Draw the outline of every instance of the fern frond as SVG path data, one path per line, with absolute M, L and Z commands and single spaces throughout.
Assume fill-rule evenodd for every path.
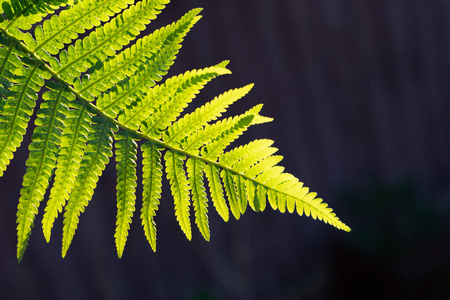
M 243 114 L 214 122 L 216 123 L 209 124 L 199 129 L 193 134 L 181 142 L 181 147 L 185 150 L 194 153 L 203 146 L 209 144 L 213 143 L 213 141 L 220 141 L 222 135 L 225 136 L 231 132 L 240 128 L 244 130 L 251 125 L 255 124 L 255 120 L 258 120 L 259 115 L 258 114 L 261 109 L 262 105 L 257 105 Z M 222 145 L 216 149 L 218 153 L 232 141 L 232 136 L 228 140 L 224 140 Z M 206 148 L 202 150 L 206 153 Z
M 175 152 L 168 150 L 167 151 L 164 157 L 165 160 L 167 177 L 170 182 L 172 194 L 174 198 L 175 206 L 175 212 L 178 223 L 188 239 L 191 240 L 192 236 L 190 218 L 190 202 L 189 191 L 190 189 L 184 168 L 183 163 L 186 157 Z
M 26 162 L 27 168 L 23 181 L 23 186 L 21 190 L 17 215 L 17 231 L 18 237 L 17 256 L 19 261 L 22 259 L 32 228 L 35 216 L 37 214 L 40 203 L 43 199 L 49 183 L 51 175 L 56 165 L 56 161 L 62 133 L 67 112 L 67 97 L 71 95 L 64 91 L 64 86 L 53 82 L 46 83 L 53 91 L 46 92 L 43 96 L 44 101 L 37 113 L 36 127 L 32 136 L 32 141 L 30 145 L 30 155 Z
M 117 141 L 115 145 L 117 176 L 117 215 L 115 239 L 118 256 L 121 259 L 127 239 L 130 226 L 135 208 L 135 200 L 136 198 L 135 191 L 137 184 L 136 182 L 137 178 L 136 173 L 137 145 L 136 141 L 140 139 L 139 137 L 127 131 L 121 131 L 115 135 Z
M 49 54 L 54 55 L 58 54 L 65 44 L 68 44 L 77 39 L 79 34 L 83 34 L 85 31 L 101 25 L 101 22 L 106 22 L 112 17 L 133 2 L 132 0 L 83 0 L 63 11 L 58 15 L 54 15 L 49 19 L 45 20 L 42 25 L 38 25 L 34 31 L 35 40 L 31 35 L 23 35 L 24 44 L 30 49 L 39 57 L 48 61 Z
M 170 78 L 162 85 L 154 87 L 149 93 L 148 96 L 142 99 L 133 107 L 124 111 L 123 115 L 119 117 L 119 121 L 129 126 L 134 129 L 139 129 L 146 134 L 158 138 L 161 132 L 169 126 L 179 115 L 182 111 L 193 98 L 204 86 L 208 82 L 219 75 L 230 73 L 228 69 L 224 68 L 222 63 L 218 65 L 200 70 L 189 71 L 181 75 Z
M 189 158 L 186 164 L 187 168 L 188 178 L 192 193 L 192 202 L 194 207 L 195 213 L 195 221 L 200 232 L 204 238 L 208 241 L 210 240 L 210 236 L 208 216 L 208 208 L 206 190 L 204 186 L 203 170 L 205 166 L 203 162 L 198 160 L 194 158 Z
M 23 63 L 18 57 L 14 48 L 15 44 L 12 42 L 10 47 L 6 49 L 0 49 L 0 56 L 3 56 L 2 67 L 0 70 L 0 76 L 4 88 L 1 95 L 6 98 L 2 101 L 0 119 L 0 178 L 6 169 L 16 150 L 20 146 L 29 123 L 30 117 L 33 112 L 39 92 L 44 84 L 43 72 L 39 68 L 39 62 L 34 62 L 30 65 Z
M 7 91 L 4 89 L 12 86 L 11 81 L 14 77 L 14 74 L 17 69 L 21 68 L 23 64 L 20 59 L 20 56 L 25 56 L 25 54 L 20 55 L 16 55 L 17 51 L 16 46 L 17 42 L 15 40 L 5 37 L 0 31 L 0 56 L 1 60 L 0 71 L 0 87 L 2 92 L 1 94 L 2 98 L 6 97 Z
M 273 144 L 273 140 L 263 139 L 255 140 L 243 146 L 240 146 L 229 151 L 220 156 L 219 162 L 224 165 L 235 169 L 240 172 L 245 172 L 251 166 L 256 162 L 269 156 L 276 152 L 277 148 L 269 147 Z
M 247 180 L 245 184 L 246 191 L 247 193 L 246 197 L 250 206 L 254 211 L 258 212 L 262 211 L 261 208 L 266 206 L 265 205 L 260 203 L 264 200 L 258 199 L 257 196 L 256 192 L 257 186 L 252 180 Z
M 247 94 L 254 85 L 250 84 L 245 87 L 228 91 L 213 99 L 213 100 L 198 108 L 192 113 L 188 114 L 174 122 L 164 133 L 163 140 L 170 144 L 176 144 L 192 134 L 196 129 L 206 125 L 211 121 L 215 120 L 221 116 L 231 104 L 235 102 Z
M 236 188 L 239 208 L 241 214 L 244 214 L 246 210 L 247 206 L 247 194 L 246 181 L 242 176 L 236 175 L 235 174 L 232 178 Z
M 62 256 L 65 256 L 74 236 L 79 220 L 79 216 L 85 209 L 92 197 L 98 180 L 109 161 L 112 154 L 112 150 L 113 132 L 117 130 L 116 126 L 109 122 L 106 118 L 100 117 L 94 117 L 92 129 L 88 136 L 88 140 L 83 158 L 81 162 L 79 172 L 73 190 L 65 207 L 62 246 Z
M 109 58 L 101 64 L 101 68 L 94 68 L 89 77 L 86 77 L 84 81 L 78 81 L 74 82 L 74 88 L 82 95 L 92 100 L 96 97 L 103 98 L 102 93 L 107 91 L 120 82 L 135 75 L 138 70 L 143 79 L 148 77 L 155 82 L 160 81 L 161 77 L 166 74 L 181 46 L 183 39 L 188 32 L 200 18 L 199 14 L 202 9 L 193 9 L 182 17 L 180 20 L 160 29 L 149 35 L 137 40 L 135 44 L 119 53 L 114 57 Z M 122 96 L 111 91 L 114 95 L 111 101 L 98 100 L 99 106 L 104 107 L 106 104 L 118 106 L 119 102 L 130 103 L 131 99 L 122 101 L 115 99 Z M 147 92 L 145 86 L 150 86 L 154 84 L 145 80 L 133 89 L 139 91 L 144 95 Z M 132 91 L 127 98 L 131 97 L 135 92 Z M 114 104 L 109 103 L 116 101 Z
M 220 180 L 218 168 L 211 164 L 207 164 L 204 168 L 204 171 L 207 178 L 208 179 L 209 189 L 213 204 L 216 210 L 226 223 L 229 219 L 229 210 L 224 197 L 222 184 Z
M 153 219 L 158 209 L 159 201 L 161 196 L 162 176 L 161 152 L 164 148 L 155 143 L 148 141 L 142 145 L 143 159 L 143 202 L 141 210 L 141 217 L 145 235 L 153 250 L 156 251 L 156 226 Z
M 44 236 L 48 242 L 54 222 L 64 207 L 62 257 L 66 255 L 78 226 L 79 217 L 91 200 L 98 180 L 110 159 L 114 140 L 117 172 L 117 214 L 115 240 L 118 256 L 122 257 L 135 207 L 137 141 L 143 139 L 143 201 L 140 216 L 145 235 L 152 249 L 156 251 L 156 226 L 154 220 L 160 202 L 162 182 L 162 151 L 166 151 L 164 157 L 166 173 L 174 201 L 176 219 L 189 241 L 192 237 L 190 214 L 191 201 L 194 208 L 195 222 L 204 239 L 210 240 L 206 178 L 213 206 L 224 220 L 228 222 L 230 213 L 238 220 L 248 207 L 255 211 L 264 211 L 268 202 L 273 209 L 312 217 L 346 231 L 350 230 L 317 195 L 277 164 L 282 160 L 271 140 L 260 139 L 227 151 L 229 146 L 252 125 L 261 124 L 273 120 L 260 115 L 262 105 L 257 105 L 241 115 L 220 119 L 229 106 L 247 94 L 253 85 L 227 91 L 189 113 L 182 115 L 185 109 L 206 84 L 219 75 L 229 74 L 226 61 L 208 68 L 189 71 L 172 77 L 157 85 L 173 63 L 185 36 L 200 18 L 200 9 L 193 9 L 176 22 L 142 38 L 136 38 L 166 5 L 169 0 L 115 0 L 0 0 L 0 178 L 6 169 L 25 133 L 39 93 L 47 80 L 48 91 L 43 93 L 43 101 L 37 113 L 36 126 L 33 134 L 17 212 L 18 260 L 22 260 L 40 203 L 43 199 L 53 174 L 55 178 L 42 221 Z
M 201 149 L 201 153 L 203 157 L 211 159 L 215 159 L 221 155 L 226 147 L 239 137 L 242 133 L 246 131 L 250 125 L 255 124 L 255 119 L 258 123 L 266 118 L 258 115 L 258 114 L 262 107 L 262 105 L 258 105 L 253 108 L 244 114 L 240 120 L 223 132 L 214 140 L 205 146 Z
M 283 157 L 279 155 L 273 155 L 263 159 L 256 164 L 252 166 L 244 172 L 244 174 L 251 178 L 255 178 L 266 170 L 272 169 L 275 166 L 283 159 Z M 275 172 L 274 176 L 278 175 Z
M 78 77 L 96 63 L 114 55 L 125 46 L 135 39 L 151 20 L 155 19 L 157 15 L 168 1 L 164 0 L 153 1 L 149 0 L 143 0 L 131 6 L 109 22 L 98 28 L 82 40 L 78 40 L 73 47 L 72 44 L 67 50 L 63 50 L 59 56 L 59 62 L 55 59 L 50 60 L 50 64 L 55 72 L 68 82 L 71 82 L 73 77 Z
M 236 189 L 236 187 L 233 180 L 232 175 L 228 170 L 225 169 L 221 171 L 221 176 L 223 180 L 223 184 L 225 188 L 226 193 L 230 207 L 231 211 L 236 219 L 238 220 L 240 217 L 241 213 L 241 209 L 239 203 L 239 198 Z
M 67 3 L 68 4 L 73 2 L 69 0 L 13 0 L 9 2 L 2 1 L 0 10 L 0 29 L 7 30 L 19 28 L 23 30 L 27 30 L 31 29 L 32 25 L 42 20 L 46 16 Z M 1 15 L 4 14 L 5 18 Z
M 257 176 L 255 181 L 264 185 L 268 189 L 267 194 L 272 208 L 277 209 L 283 213 L 287 210 L 292 213 L 296 208 L 299 215 L 305 214 L 309 217 L 310 213 L 313 218 L 318 218 L 324 222 L 346 231 L 350 231 L 350 228 L 341 221 L 339 219 L 335 214 L 320 198 L 316 199 L 316 193 L 309 192 L 309 188 L 303 186 L 303 183 L 298 181 L 298 179 L 289 173 L 282 173 L 283 167 L 276 166 L 269 169 Z
M 255 210 L 260 210 L 258 211 L 262 212 L 265 210 L 267 201 L 267 197 L 268 189 L 262 185 L 258 185 L 257 188 L 256 194 L 257 208 L 255 204 Z
M 88 136 L 91 129 L 91 122 L 93 111 L 89 109 L 88 105 L 77 100 L 73 100 L 69 104 L 70 109 L 65 120 L 65 126 L 61 140 L 61 149 L 59 153 L 54 182 L 45 210 L 42 222 L 44 236 L 49 243 L 52 228 L 55 220 L 65 205 L 68 199 L 76 180 L 85 148 Z

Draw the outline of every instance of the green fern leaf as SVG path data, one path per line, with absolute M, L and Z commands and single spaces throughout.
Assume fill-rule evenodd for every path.
M 188 114 L 174 122 L 165 132 L 163 139 L 168 143 L 177 144 L 179 143 L 187 137 L 193 134 L 197 128 L 207 125 L 210 121 L 214 121 L 222 115 L 230 105 L 244 96 L 250 91 L 254 84 L 250 84 L 245 87 L 228 91 L 213 99 L 213 100 L 198 108 L 192 113 Z
M 0 71 L 0 87 L 2 92 L 1 94 L 2 98 L 6 97 L 7 91 L 4 89 L 12 86 L 11 81 L 14 77 L 14 72 L 23 66 L 19 56 L 26 56 L 26 54 L 22 54 L 16 55 L 18 51 L 16 46 L 17 42 L 14 40 L 6 37 L 0 32 L 0 56 L 1 60 Z
M 267 201 L 267 188 L 262 185 L 258 185 L 257 188 L 256 195 L 257 207 L 258 205 L 257 210 L 258 210 L 261 212 L 263 212 L 265 210 Z M 290 198 L 294 199 L 295 198 L 290 197 Z M 290 211 L 291 213 L 294 211 Z M 295 202 L 294 203 L 295 205 Z
M 92 120 L 94 124 L 88 137 L 88 141 L 75 184 L 68 201 L 65 207 L 62 246 L 62 255 L 64 258 L 71 243 L 78 225 L 80 213 L 84 212 L 85 208 L 92 198 L 98 180 L 109 161 L 112 154 L 112 150 L 113 132 L 117 130 L 115 126 L 106 119 L 101 117 L 96 117 Z
M 141 217 L 145 235 L 153 250 L 156 251 L 156 226 L 153 218 L 155 217 L 161 195 L 162 177 L 161 152 L 164 148 L 155 143 L 148 141 L 142 145 L 143 159 L 143 202 L 141 210 Z
M 236 189 L 237 192 L 238 206 L 241 214 L 244 214 L 246 210 L 247 206 L 247 196 L 246 181 L 242 176 L 236 175 L 232 176 Z
M 240 136 L 244 132 L 248 129 L 248 127 L 256 122 L 262 122 L 264 117 L 260 118 L 258 114 L 263 105 L 258 105 L 242 115 L 241 119 L 238 118 L 235 123 L 231 121 L 232 127 L 230 127 L 214 140 L 201 149 L 201 153 L 203 157 L 207 158 L 212 159 L 218 158 L 223 152 L 226 147 Z
M 217 142 L 222 140 L 220 136 L 225 136 L 230 134 L 230 132 L 234 132 L 238 129 L 241 130 L 237 133 L 241 133 L 249 126 L 257 123 L 259 117 L 264 118 L 258 115 L 262 105 L 258 105 L 241 115 L 227 118 L 205 126 L 197 130 L 195 134 L 193 134 L 180 144 L 184 150 L 194 153 L 205 145 L 211 144 L 215 141 Z M 217 145 L 217 149 L 213 156 L 217 157 L 223 149 L 225 147 L 233 140 L 233 137 L 229 137 L 228 139 L 223 141 L 223 144 Z M 206 153 L 209 149 L 205 148 L 202 150 Z M 214 145 L 210 145 L 211 149 Z
M 227 196 L 231 211 L 236 219 L 238 220 L 240 217 L 241 213 L 241 209 L 239 204 L 239 200 L 235 185 L 233 180 L 232 175 L 230 172 L 225 169 L 221 171 L 221 175 Z
M 239 220 L 249 205 L 255 212 L 264 211 L 267 205 L 281 212 L 304 214 L 344 230 L 350 230 L 321 199 L 301 182 L 278 165 L 282 159 L 271 140 L 260 139 L 227 151 L 229 146 L 252 125 L 266 123 L 273 119 L 259 115 L 262 105 L 257 105 L 241 115 L 220 119 L 229 106 L 247 94 L 253 85 L 227 91 L 182 117 L 184 110 L 206 84 L 219 75 L 229 74 L 226 61 L 212 67 L 190 71 L 172 77 L 157 85 L 173 63 L 185 36 L 199 19 L 200 9 L 191 10 L 179 20 L 143 38 L 136 38 L 166 5 L 169 0 L 144 0 L 134 3 L 130 0 L 0 0 L 0 178 L 4 172 L 23 138 L 40 91 L 46 80 L 50 79 L 37 118 L 17 212 L 18 260 L 22 259 L 40 202 L 44 199 L 53 171 L 56 175 L 42 221 L 45 239 L 49 240 L 54 222 L 64 207 L 62 255 L 66 255 L 78 225 L 80 215 L 91 200 L 98 180 L 112 155 L 112 142 L 116 142 L 117 194 L 117 216 L 115 238 L 118 257 L 123 255 L 135 206 L 137 140 L 143 139 L 143 201 L 140 215 L 145 235 L 152 249 L 156 251 L 156 226 L 154 221 L 161 197 L 162 177 L 161 152 L 165 150 L 165 168 L 173 197 L 177 221 L 188 239 L 192 239 L 190 213 L 191 200 L 194 208 L 195 222 L 202 236 L 209 241 L 208 201 L 204 179 L 205 175 L 213 205 L 223 220 L 228 221 L 230 212 Z
M 257 189 L 255 182 L 251 181 L 252 180 L 247 180 L 245 185 L 246 189 L 248 202 L 250 206 L 254 211 L 259 212 L 261 207 L 259 200 L 256 196 L 256 187 Z
M 115 239 L 118 256 L 121 259 L 127 239 L 130 226 L 135 208 L 135 189 L 137 185 L 136 181 L 137 179 L 136 173 L 137 145 L 136 141 L 140 138 L 127 131 L 121 131 L 115 135 L 117 141 L 116 144 L 116 149 L 117 185 L 117 215 Z
M 54 183 L 50 193 L 49 200 L 45 209 L 45 213 L 42 222 L 43 230 L 45 238 L 49 242 L 52 228 L 55 220 L 65 205 L 68 199 L 76 180 L 85 148 L 89 132 L 91 129 L 91 120 L 93 112 L 89 108 L 86 103 L 81 103 L 77 100 L 73 100 L 69 104 L 70 109 L 68 113 L 61 141 L 61 149 L 59 154 Z
M 160 29 L 150 35 L 137 40 L 135 44 L 121 52 L 113 58 L 109 58 L 101 64 L 101 68 L 94 68 L 89 77 L 85 77 L 85 82 L 79 81 L 74 82 L 74 87 L 80 94 L 89 99 L 100 98 L 96 101 L 100 107 L 121 107 L 120 103 L 130 104 L 133 99 L 133 95 L 140 97 L 146 94 L 149 87 L 153 86 L 155 82 L 160 81 L 162 77 L 166 74 L 176 55 L 181 47 L 181 43 L 185 35 L 201 17 L 197 16 L 201 9 L 194 9 L 183 16 L 179 21 Z M 120 82 L 134 76 L 139 70 L 142 80 L 136 82 L 136 86 L 130 85 L 130 91 L 124 90 L 121 94 L 113 90 L 104 96 L 102 93 L 107 91 Z M 114 111 L 114 116 L 120 111 L 116 108 Z
M 234 169 L 240 172 L 244 172 L 249 169 L 252 165 L 261 160 L 271 155 L 277 151 L 277 148 L 269 147 L 273 144 L 273 140 L 264 139 L 259 140 L 255 140 L 243 146 L 240 146 L 227 152 L 220 156 L 219 162 L 224 165 Z
M 222 185 L 219 175 L 219 170 L 213 164 L 207 164 L 204 169 L 205 174 L 208 180 L 210 193 L 215 209 L 225 222 L 228 222 L 229 218 L 229 210 L 224 197 Z
M 82 42 L 78 40 L 73 47 L 72 44 L 67 50 L 63 50 L 59 56 L 59 62 L 54 59 L 49 62 L 55 73 L 70 83 L 73 77 L 79 77 L 81 73 L 85 72 L 96 63 L 114 55 L 125 46 L 129 44 L 141 31 L 145 29 L 150 20 L 155 19 L 157 15 L 168 1 L 164 0 L 155 1 L 147 0 L 143 0 L 125 10 L 119 15 L 101 27 L 99 27 L 88 36 L 84 38 Z
M 273 155 L 263 159 L 256 164 L 255 164 L 248 169 L 244 172 L 245 175 L 251 178 L 255 178 L 266 170 L 269 170 L 276 166 L 283 158 L 282 156 L 278 155 Z M 276 175 L 278 174 L 273 174 Z
M 34 34 L 36 40 L 30 35 L 24 35 L 24 44 L 39 57 L 48 61 L 50 56 L 49 54 L 54 55 L 58 54 L 60 50 L 64 48 L 64 44 L 68 44 L 77 39 L 79 34 L 83 34 L 87 30 L 100 26 L 102 22 L 107 22 L 113 16 L 134 2 L 130 0 L 85 0 L 80 1 L 76 4 L 61 12 L 58 16 L 54 15 L 49 19 L 45 20 L 42 25 L 38 25 L 35 29 Z
M 208 216 L 208 208 L 206 190 L 204 186 L 203 179 L 203 170 L 206 165 L 202 162 L 194 158 L 190 158 L 186 163 L 189 181 L 192 193 L 192 200 L 195 212 L 195 221 L 202 236 L 208 241 L 210 240 L 210 234 Z
M 168 180 L 170 181 L 171 189 L 175 204 L 175 213 L 180 226 L 188 239 L 191 240 L 192 236 L 191 230 L 190 215 L 189 209 L 190 209 L 189 185 L 187 180 L 185 171 L 183 167 L 183 163 L 186 157 L 175 152 L 168 150 L 165 155 L 166 171 Z
M 6 169 L 16 150 L 20 145 L 26 132 L 31 115 L 35 106 L 39 91 L 44 84 L 44 80 L 40 76 L 39 63 L 35 62 L 33 66 L 24 64 L 13 54 L 13 48 L 8 48 L 6 55 L 13 57 L 5 57 L 4 62 L 8 61 L 7 68 L 0 69 L 0 76 L 6 75 L 5 77 L 1 77 L 7 88 L 1 93 L 5 98 L 2 104 L 0 118 L 0 178 Z M 10 66 L 15 63 L 16 69 Z M 14 47 L 14 43 L 10 46 Z M 11 71 L 15 72 L 12 75 Z
M 141 100 L 137 105 L 130 110 L 125 110 L 123 115 L 119 119 L 120 122 L 127 124 L 132 128 L 136 129 L 140 128 L 142 132 L 153 137 L 158 138 L 161 132 L 167 128 L 179 115 L 187 105 L 206 83 L 219 75 L 230 73 L 230 71 L 220 65 L 200 70 L 189 71 L 181 75 L 168 79 L 163 85 L 153 88 L 147 97 Z
M 49 82 L 47 85 L 55 91 L 46 92 L 43 96 L 44 101 L 37 113 L 36 125 L 30 146 L 30 154 L 26 163 L 27 170 L 23 180 L 23 186 L 21 190 L 17 215 L 17 231 L 18 237 L 17 256 L 19 261 L 21 260 L 28 242 L 36 213 L 37 214 L 40 202 L 43 200 L 46 190 L 49 184 L 51 174 L 56 166 L 56 160 L 65 119 L 67 112 L 67 97 L 71 95 L 66 93 L 63 86 L 54 82 Z
M 0 28 L 4 30 L 8 30 L 17 28 L 25 30 L 29 30 L 32 25 L 42 20 L 46 16 L 65 4 L 69 4 L 73 1 L 63 0 L 13 0 L 9 2 L 2 0 L 0 11 L 6 18 L 0 17 Z

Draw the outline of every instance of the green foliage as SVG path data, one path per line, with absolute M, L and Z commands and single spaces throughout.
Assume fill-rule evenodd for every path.
M 264 123 L 272 119 L 259 115 L 263 105 L 258 105 L 239 115 L 220 119 L 228 107 L 248 93 L 253 85 L 227 91 L 190 113 L 182 115 L 184 110 L 206 84 L 219 75 L 229 74 L 226 61 L 211 67 L 189 71 L 159 83 L 172 64 L 187 33 L 200 18 L 200 9 L 193 9 L 176 22 L 138 39 L 139 35 L 167 4 L 168 0 L 143 0 L 135 3 L 130 0 L 33 0 L 0 0 L 0 176 L 2 176 L 22 141 L 41 90 L 45 87 L 35 123 L 17 214 L 17 256 L 20 262 L 27 246 L 36 215 L 54 176 L 42 222 L 44 236 L 49 242 L 54 222 L 63 211 L 62 257 L 66 255 L 78 225 L 80 215 L 92 199 L 97 182 L 113 154 L 113 143 L 117 173 L 117 216 L 115 237 L 118 256 L 122 257 L 136 205 L 137 155 L 140 148 L 143 158 L 142 182 L 143 192 L 140 213 L 144 233 L 152 249 L 156 251 L 156 232 L 155 217 L 161 197 L 163 168 L 169 181 L 174 202 L 176 219 L 188 239 L 192 239 L 191 210 L 192 205 L 196 227 L 207 241 L 211 238 L 208 217 L 208 194 L 214 208 L 225 221 L 229 220 L 230 211 L 237 220 L 249 207 L 257 212 L 266 210 L 267 202 L 274 209 L 312 216 L 343 230 L 350 231 L 324 202 L 278 164 L 281 160 L 271 140 L 260 139 L 227 151 L 228 146 L 252 125 Z

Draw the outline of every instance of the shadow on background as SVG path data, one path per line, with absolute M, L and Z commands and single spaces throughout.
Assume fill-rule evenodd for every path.
M 135 213 L 123 259 L 117 259 L 114 242 L 115 214 L 115 165 L 111 162 L 100 181 L 93 200 L 81 218 L 79 228 L 66 258 L 60 259 L 62 221 L 60 216 L 55 226 L 50 244 L 45 243 L 40 226 L 43 210 L 42 204 L 24 260 L 18 265 L 15 259 L 15 215 L 27 152 L 25 147 L 19 150 L 0 183 L 0 293 L 6 299 L 450 299 L 450 257 L 450 228 L 447 216 L 450 210 L 450 141 L 449 137 L 450 85 L 450 5 L 447 1 L 393 0 L 286 0 L 205 1 L 186 0 L 172 2 L 150 27 L 150 31 L 175 21 L 191 8 L 204 7 L 203 17 L 187 37 L 169 77 L 189 69 L 202 68 L 229 58 L 233 74 L 218 78 L 205 88 L 192 105 L 199 105 L 228 89 L 255 83 L 253 91 L 230 109 L 229 114 L 240 113 L 258 103 L 264 103 L 262 114 L 276 118 L 273 123 L 252 128 L 241 139 L 241 144 L 256 138 L 272 138 L 284 157 L 282 165 L 320 195 L 353 230 L 349 234 L 312 219 L 268 210 L 260 214 L 247 211 L 241 220 L 224 223 L 210 205 L 211 243 L 205 242 L 197 231 L 189 243 L 178 227 L 168 186 L 164 185 L 162 202 L 156 218 L 158 231 L 157 252 L 152 253 L 140 225 L 139 214 Z

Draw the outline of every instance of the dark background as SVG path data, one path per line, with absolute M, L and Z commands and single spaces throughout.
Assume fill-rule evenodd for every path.
M 233 74 L 215 79 L 194 102 L 198 105 L 229 89 L 255 82 L 253 91 L 230 109 L 230 113 L 240 113 L 258 103 L 264 103 L 262 114 L 276 118 L 274 122 L 252 128 L 240 140 L 241 144 L 256 138 L 272 138 L 284 157 L 282 165 L 325 200 L 353 231 L 347 233 L 310 218 L 267 210 L 261 214 L 247 211 L 241 220 L 222 221 L 210 204 L 211 243 L 205 242 L 193 225 L 193 241 L 189 243 L 178 227 L 168 186 L 164 186 L 162 202 L 156 219 L 158 232 L 157 252 L 153 254 L 146 240 L 136 211 L 123 258 L 117 259 L 114 241 L 115 215 L 115 167 L 112 160 L 99 182 L 94 198 L 80 219 L 79 228 L 66 258 L 60 257 L 62 218 L 57 219 L 50 244 L 45 243 L 41 228 L 43 204 L 23 260 L 19 265 L 16 260 L 15 214 L 27 153 L 25 145 L 21 148 L 0 182 L 0 298 L 5 299 L 450 299 L 450 228 L 448 217 L 450 210 L 450 117 L 450 48 L 450 2 L 443 0 L 428 1 L 418 0 L 245 0 L 209 1 L 179 0 L 171 3 L 150 27 L 151 31 L 174 21 L 192 8 L 203 7 L 203 18 L 188 35 L 169 76 L 191 69 L 207 67 L 229 58 Z

